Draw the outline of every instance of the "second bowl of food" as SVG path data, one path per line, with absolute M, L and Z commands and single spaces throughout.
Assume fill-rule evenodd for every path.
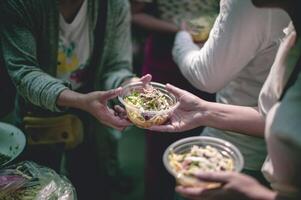
M 133 122 L 137 126 L 143 128 L 148 128 L 154 125 L 160 125 L 166 122 L 174 110 L 179 104 L 175 96 L 169 92 L 165 89 L 165 85 L 159 83 L 153 82 L 146 84 L 139 82 L 134 82 L 136 83 L 131 83 L 123 87 L 123 92 L 118 98 L 121 103 L 125 106 L 129 120 Z
M 213 172 L 230 171 L 234 171 L 238 172 L 242 170 L 244 164 L 244 160 L 242 155 L 238 149 L 232 144 L 224 140 L 211 137 L 199 136 L 195 137 L 189 137 L 178 141 L 170 145 L 166 150 L 163 156 L 163 161 L 166 168 L 176 179 L 179 184 L 185 186 L 192 187 L 215 188 L 220 186 L 220 183 L 207 182 L 201 181 L 197 179 L 195 175 L 201 172 Z

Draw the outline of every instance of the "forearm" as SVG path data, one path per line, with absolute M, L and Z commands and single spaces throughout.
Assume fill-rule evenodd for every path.
M 58 97 L 56 102 L 57 104 L 57 106 L 64 107 L 68 107 L 72 108 L 83 109 L 85 104 L 84 103 L 84 94 L 79 93 L 68 89 L 67 89 L 63 91 L 62 91 Z
M 164 21 L 150 15 L 143 13 L 132 14 L 132 20 L 133 24 L 143 28 L 150 31 L 166 33 L 175 33 L 180 30 L 179 29 L 177 26 L 169 22 Z
M 264 133 L 265 121 L 257 110 L 256 108 L 240 106 L 236 106 L 217 103 L 205 102 L 204 120 L 203 125 L 219 129 L 242 133 L 243 134 L 259 137 L 264 137 Z

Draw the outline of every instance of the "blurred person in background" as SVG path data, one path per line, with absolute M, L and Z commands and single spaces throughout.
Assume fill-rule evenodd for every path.
M 187 198 L 195 200 L 202 199 L 208 199 L 212 200 L 225 199 L 237 200 L 246 199 L 254 200 L 261 199 L 271 200 L 292 199 L 296 200 L 301 198 L 301 175 L 299 170 L 301 165 L 299 153 L 301 149 L 300 133 L 301 99 L 301 69 L 300 64 L 301 46 L 301 42 L 298 36 L 300 31 L 300 15 L 298 11 L 300 7 L 300 2 L 294 0 L 288 1 L 266 0 L 252 0 L 256 6 L 265 7 L 279 7 L 288 12 L 293 21 L 284 31 L 286 35 L 279 48 L 276 58 L 268 76 L 261 90 L 258 102 L 258 111 L 248 107 L 236 106 L 220 104 L 214 104 L 201 100 L 185 91 L 181 90 L 170 85 L 167 88 L 181 98 L 181 105 L 171 121 L 171 123 L 163 127 L 154 127 L 155 130 L 168 131 L 181 131 L 193 128 L 197 123 L 199 127 L 204 125 L 217 128 L 239 132 L 252 135 L 257 132 L 259 137 L 264 131 L 268 149 L 268 157 L 262 169 L 265 176 L 271 185 L 273 191 L 261 185 L 254 179 L 248 176 L 232 172 L 223 172 L 201 173 L 196 175 L 201 181 L 218 182 L 222 183 L 221 187 L 214 189 L 208 189 L 184 187 L 177 187 L 177 191 Z M 187 120 L 191 115 L 196 116 L 194 120 Z M 195 106 L 191 105 L 193 101 Z
M 177 86 L 192 92 L 198 96 L 208 100 L 213 100 L 214 96 L 197 90 L 183 77 L 176 64 L 173 62 L 171 52 L 175 33 L 179 31 L 179 27 L 182 20 L 188 20 L 204 16 L 213 18 L 217 16 L 218 10 L 219 0 L 136 0 L 132 0 L 132 24 L 150 33 L 145 43 L 144 56 L 144 60 L 142 68 L 142 74 L 151 74 L 153 81 L 164 83 L 172 83 Z M 197 129 L 183 134 L 171 134 L 159 135 L 155 132 L 151 131 L 146 131 L 146 143 L 145 195 L 146 199 L 153 200 L 162 200 L 173 199 L 174 193 L 174 182 L 172 177 L 166 171 L 161 161 L 164 150 L 173 142 L 181 138 L 201 134 L 202 128 Z
M 1 26 L 0 30 L 1 38 L 1 46 L 5 65 L 11 78 L 17 88 L 16 109 L 16 123 L 25 133 L 29 144 L 25 151 L 23 159 L 32 160 L 44 165 L 51 167 L 70 178 L 78 193 L 79 199 L 93 199 L 97 197 L 109 199 L 109 191 L 114 187 L 118 187 L 120 175 L 117 160 L 117 146 L 116 135 L 130 124 L 129 122 L 116 116 L 114 110 L 107 106 L 108 101 L 116 97 L 120 92 L 121 88 L 115 89 L 123 83 L 138 80 L 132 76 L 131 67 L 130 22 L 129 3 L 124 0 L 61 0 L 57 1 L 47 0 L 43 1 L 33 0 L 6 0 L 1 2 Z M 149 81 L 151 77 L 147 76 L 140 81 Z
M 260 9 L 255 7 L 250 0 L 224 0 L 220 2 L 220 12 L 211 31 L 208 39 L 205 43 L 203 47 L 195 44 L 188 30 L 183 30 L 177 33 L 173 49 L 173 57 L 182 73 L 190 83 L 200 90 L 213 93 L 216 92 L 216 100 L 218 103 L 242 106 L 248 106 L 252 107 L 256 113 L 259 93 L 273 63 L 281 38 L 285 36 L 282 30 L 289 24 L 289 17 L 284 11 L 275 9 Z M 209 126 L 202 131 L 202 136 L 209 136 L 224 139 L 232 143 L 239 148 L 245 159 L 245 164 L 243 172 L 252 176 L 264 183 L 265 181 L 260 170 L 266 156 L 266 146 L 263 137 L 263 128 L 259 134 L 255 132 L 248 135 L 244 135 L 234 131 L 219 129 L 219 126 L 210 126 L 213 122 L 203 123 L 204 126 Z M 244 113 L 240 113 L 238 117 Z

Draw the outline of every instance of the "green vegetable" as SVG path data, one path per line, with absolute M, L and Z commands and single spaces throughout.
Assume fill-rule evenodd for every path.
M 169 108 L 170 106 L 170 102 L 166 95 L 159 90 L 154 88 L 149 88 L 151 89 L 145 89 L 142 91 L 132 91 L 131 94 L 125 97 L 124 100 L 129 104 L 144 110 L 145 111 L 156 111 L 165 110 Z

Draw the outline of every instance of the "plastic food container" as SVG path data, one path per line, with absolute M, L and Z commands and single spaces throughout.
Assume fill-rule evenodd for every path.
M 154 82 L 150 82 L 150 83 L 146 85 L 141 82 L 134 82 L 136 83 L 131 83 L 123 87 L 124 89 L 122 93 L 118 98 L 120 102 L 124 105 L 129 119 L 132 123 L 141 128 L 148 128 L 154 125 L 160 125 L 166 122 L 169 117 L 179 104 L 179 103 L 175 96 L 167 91 L 165 88 L 165 85 L 158 83 Z M 140 104 L 134 104 L 128 101 L 128 97 L 134 94 L 134 93 L 139 94 L 144 94 L 151 88 L 155 89 L 160 92 L 165 103 L 168 102 L 168 107 L 163 109 L 158 110 L 148 109 L 143 108 Z
M 232 144 L 224 140 L 211 137 L 199 136 L 195 137 L 189 137 L 175 142 L 168 147 L 165 151 L 163 157 L 163 162 L 165 166 L 169 173 L 173 175 L 176 179 L 178 184 L 185 186 L 194 187 L 200 187 L 210 189 L 215 188 L 220 186 L 220 183 L 207 182 L 203 182 L 197 179 L 193 176 L 188 176 L 183 174 L 179 172 L 174 168 L 173 168 L 171 164 L 172 154 L 184 154 L 190 152 L 193 146 L 202 147 L 210 146 L 217 150 L 221 154 L 225 155 L 233 161 L 233 166 L 232 171 L 239 172 L 242 170 L 244 164 L 244 160 L 242 155 L 238 149 Z M 199 171 L 202 172 L 202 170 Z

